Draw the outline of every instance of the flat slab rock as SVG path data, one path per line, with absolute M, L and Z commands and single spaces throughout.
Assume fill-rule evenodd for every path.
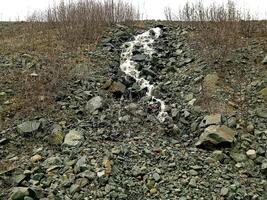
M 90 113 L 92 113 L 99 109 L 103 106 L 103 101 L 102 97 L 98 96 L 94 97 L 87 102 L 86 106 L 86 110 Z
M 207 127 L 201 135 L 197 143 L 196 144 L 197 147 L 209 149 L 209 148 L 218 147 L 224 147 L 231 146 L 235 139 L 235 134 L 236 134 L 234 130 L 224 125 L 220 126 L 221 125 L 212 125 L 208 127 Z
M 17 128 L 18 132 L 21 133 L 30 133 L 34 132 L 38 130 L 41 124 L 41 122 L 39 121 L 25 121 L 27 122 L 23 122 L 23 123 L 18 125 Z
M 82 142 L 84 138 L 82 133 L 76 130 L 71 130 L 65 137 L 63 145 L 68 146 L 79 146 Z

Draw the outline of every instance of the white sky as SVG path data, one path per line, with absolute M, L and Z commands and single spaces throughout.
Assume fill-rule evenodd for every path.
M 14 20 L 18 19 L 22 20 L 36 9 L 43 9 L 56 2 L 58 2 L 61 0 L 0 0 L 0 20 Z M 127 0 L 137 6 L 142 10 L 144 14 L 144 18 L 155 19 L 164 19 L 164 7 L 168 6 L 175 10 L 175 9 L 184 4 L 187 0 Z M 267 0 L 236 0 L 238 6 L 244 9 L 249 9 L 252 13 L 256 13 L 257 16 L 262 19 L 267 19 Z M 226 0 L 203 0 L 203 2 L 207 4 L 213 2 L 220 3 L 228 1 Z M 188 1 L 194 2 L 194 0 L 190 0 Z

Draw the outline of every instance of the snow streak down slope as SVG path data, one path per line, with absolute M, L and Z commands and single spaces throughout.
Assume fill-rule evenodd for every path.
M 137 46 L 142 46 L 144 50 L 144 54 L 151 58 L 154 52 L 154 50 L 152 46 L 155 40 L 159 37 L 161 33 L 161 29 L 159 28 L 153 28 L 141 34 L 136 36 L 134 40 L 130 42 L 126 42 L 123 46 L 124 46 L 124 48 L 121 54 L 121 62 L 120 69 L 127 75 L 133 78 L 140 87 L 142 89 L 147 89 L 147 93 L 146 94 L 147 96 L 153 98 L 151 99 L 160 103 L 160 111 L 157 117 L 159 117 L 158 118 L 160 122 L 164 122 L 166 115 L 167 117 L 166 106 L 163 100 L 157 98 L 152 94 L 155 87 L 154 85 L 144 78 L 140 77 L 140 71 L 138 71 L 136 67 L 137 63 L 136 62 L 132 60 L 134 47 Z

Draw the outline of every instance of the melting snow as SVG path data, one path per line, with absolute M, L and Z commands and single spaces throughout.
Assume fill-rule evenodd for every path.
M 152 93 L 155 87 L 154 85 L 144 78 L 140 77 L 140 73 L 141 72 L 136 69 L 137 63 L 132 60 L 133 52 L 135 45 L 142 46 L 144 50 L 144 54 L 151 58 L 154 52 L 152 45 L 156 39 L 160 36 L 161 32 L 161 28 L 153 28 L 139 35 L 135 36 L 134 40 L 130 42 L 126 42 L 124 45 L 125 49 L 122 51 L 121 56 L 121 63 L 120 67 L 123 72 L 134 79 L 140 87 L 142 89 L 147 89 L 147 91 L 146 95 L 156 101 L 160 103 L 160 111 L 157 117 L 160 122 L 164 122 L 166 115 L 167 117 L 166 106 L 163 100 L 156 98 Z

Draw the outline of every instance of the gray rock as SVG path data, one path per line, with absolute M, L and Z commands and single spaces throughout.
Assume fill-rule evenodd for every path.
M 64 139 L 64 135 L 62 129 L 63 128 L 59 125 L 55 124 L 53 128 L 52 132 L 49 136 L 48 140 L 51 145 L 60 145 L 62 144 Z
M 161 179 L 160 175 L 157 173 L 153 173 L 153 179 L 157 182 Z
M 224 125 L 220 126 L 216 125 L 212 125 L 208 127 L 207 127 L 201 135 L 197 143 L 196 144 L 197 147 L 205 148 L 209 148 L 217 146 L 230 146 L 234 141 L 235 131 L 232 129 Z
M 242 162 L 246 160 L 247 158 L 245 154 L 237 152 L 230 152 L 230 157 L 236 162 Z
M 73 184 L 70 188 L 70 193 L 73 194 L 79 191 L 80 189 L 80 185 L 76 184 Z
M 248 128 L 246 128 L 248 133 L 253 133 L 255 128 L 253 124 L 251 123 L 246 127 Z
M 54 157 L 50 157 L 46 159 L 43 163 L 44 168 L 49 168 L 53 166 L 55 166 L 62 165 L 62 161 L 60 157 L 56 156 L 52 156 Z
M 110 86 L 108 90 L 113 93 L 116 94 L 120 93 L 123 94 L 125 92 L 126 88 L 126 86 L 120 82 L 114 81 Z
M 206 127 L 212 125 L 220 125 L 222 121 L 222 117 L 221 114 L 216 114 L 212 115 L 209 115 L 205 116 L 201 123 L 200 122 L 200 127 Z
M 84 139 L 83 135 L 80 131 L 74 130 L 70 130 L 68 134 L 65 137 L 63 145 L 70 146 L 77 146 L 81 145 L 81 144 Z
M 16 176 L 15 177 L 15 182 L 18 186 L 27 176 L 25 174 L 20 174 Z
M 265 162 L 267 161 L 263 162 L 261 166 L 261 170 L 263 174 L 267 175 L 267 162 Z
M 262 61 L 263 64 L 267 64 L 267 54 L 264 59 Z
M 133 61 L 139 61 L 137 62 L 145 61 L 146 60 L 146 56 L 142 54 L 136 54 L 138 55 L 134 55 L 132 58 Z
M 197 176 L 198 174 L 199 173 L 195 170 L 191 169 L 190 171 L 189 169 L 189 174 L 193 176 Z
M 34 199 L 28 196 L 27 196 L 23 198 L 25 199 L 23 200 L 34 200 Z
M 228 119 L 227 123 L 230 128 L 235 128 L 237 124 L 237 120 L 236 117 L 232 117 Z
M 28 196 L 27 196 L 23 198 L 25 199 L 23 200 L 34 200 L 34 199 Z
M 229 189 L 225 187 L 224 187 L 223 188 L 222 187 L 220 192 L 221 196 L 225 196 L 229 193 Z
M 257 155 L 255 150 L 253 149 L 251 149 L 247 151 L 246 154 L 249 158 L 253 160 L 254 159 L 256 159 Z
M 28 121 L 24 122 L 16 127 L 18 128 L 17 129 L 19 133 L 31 133 L 37 131 L 40 127 L 41 123 L 39 121 L 33 120 L 35 121 Z
M 44 174 L 42 173 L 36 173 L 38 174 L 34 174 L 32 178 L 32 179 L 36 181 L 40 181 L 44 176 Z
M 103 101 L 102 97 L 98 96 L 97 96 L 93 98 L 88 101 L 85 108 L 86 108 L 86 110 L 90 113 L 92 113 L 99 109 L 103 106 Z
M 215 150 L 217 151 L 213 151 L 212 156 L 213 160 L 214 158 L 215 160 L 220 162 L 221 161 L 225 158 L 225 154 L 221 151 L 219 150 Z
M 194 187 L 194 188 L 197 187 L 197 179 L 195 178 L 191 178 L 189 184 L 189 186 Z
M 258 109 L 257 107 L 255 111 L 257 116 L 263 118 L 267 118 L 267 107 L 264 105 L 259 106 Z
M 74 172 L 77 173 L 81 171 L 85 171 L 87 169 L 86 160 L 86 156 L 82 156 L 77 162 L 74 168 Z
M 13 189 L 12 193 L 10 198 L 13 200 L 23 200 L 25 197 L 30 195 L 29 190 L 27 187 L 17 187 Z

